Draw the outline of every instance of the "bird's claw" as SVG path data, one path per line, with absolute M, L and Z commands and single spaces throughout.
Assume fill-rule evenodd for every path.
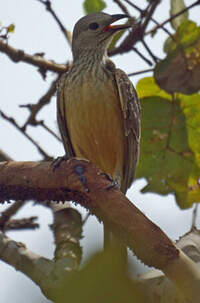
M 54 172 L 60 165 L 63 161 L 66 161 L 70 158 L 66 155 L 58 157 L 52 161 L 51 166 L 53 169 Z
M 103 174 L 106 178 L 107 180 L 111 182 L 110 184 L 105 187 L 105 190 L 108 190 L 112 188 L 116 188 L 119 189 L 119 185 L 117 181 L 112 179 L 110 175 L 106 173 L 103 173 Z

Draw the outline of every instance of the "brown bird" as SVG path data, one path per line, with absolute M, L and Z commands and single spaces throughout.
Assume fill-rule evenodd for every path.
M 88 15 L 80 19 L 76 24 L 73 31 L 72 44 L 73 64 L 70 70 L 65 74 L 61 78 L 58 90 L 57 105 L 57 109 L 58 123 L 62 138 L 66 154 L 69 158 L 75 156 L 87 159 L 93 163 L 112 178 L 119 186 L 124 194 L 133 182 L 138 158 L 140 134 L 140 107 L 135 90 L 127 75 L 121 70 L 116 68 L 114 64 L 107 56 L 107 49 L 111 41 L 113 36 L 117 31 L 127 29 L 130 25 L 112 25 L 112 23 L 120 19 L 129 17 L 121 14 L 111 15 L 101 12 Z M 105 237 L 104 243 L 107 244 L 110 237 Z

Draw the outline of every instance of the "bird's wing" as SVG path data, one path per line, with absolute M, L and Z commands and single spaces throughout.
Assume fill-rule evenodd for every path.
M 72 145 L 67 125 L 66 108 L 66 103 L 64 91 L 64 88 L 68 74 L 69 73 L 66 73 L 62 75 L 59 81 L 57 92 L 57 117 L 59 129 L 61 134 L 62 140 L 65 150 L 66 155 L 67 157 L 71 157 L 75 156 L 75 154 Z
M 123 171 L 123 175 L 121 187 L 122 192 L 126 193 L 126 191 L 130 186 L 134 179 L 135 172 L 139 154 L 140 129 L 140 106 L 137 95 L 136 91 L 133 85 L 126 74 L 121 69 L 115 69 L 115 78 L 118 90 L 120 101 L 120 103 L 124 119 L 125 141 L 124 164 Z

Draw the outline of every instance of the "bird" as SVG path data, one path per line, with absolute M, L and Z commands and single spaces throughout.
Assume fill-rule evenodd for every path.
M 78 20 L 74 27 L 72 37 L 72 46 L 73 62 L 71 68 L 61 76 L 57 92 L 57 116 L 58 124 L 67 158 L 76 157 L 87 159 L 111 178 L 119 187 L 124 194 L 134 181 L 134 177 L 139 155 L 140 131 L 140 106 L 135 88 L 125 72 L 115 67 L 115 65 L 109 58 L 107 52 L 109 46 L 115 33 L 131 27 L 129 24 L 112 24 L 121 19 L 130 17 L 123 14 L 116 14 L 112 15 L 102 12 L 87 15 Z M 110 242 L 120 242 L 105 226 L 104 241 L 104 247 L 111 246 Z

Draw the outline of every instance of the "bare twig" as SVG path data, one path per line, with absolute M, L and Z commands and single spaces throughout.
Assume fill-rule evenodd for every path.
M 25 62 L 32 65 L 37 67 L 40 69 L 47 71 L 52 71 L 58 73 L 62 73 L 66 71 L 66 65 L 62 64 L 58 64 L 51 60 L 47 60 L 42 57 L 43 56 L 35 55 L 31 55 L 27 54 L 22 50 L 17 49 L 12 47 L 6 43 L 1 40 L 0 41 L 0 52 L 1 52 L 9 56 L 10 59 L 16 63 L 21 62 Z
M 57 83 L 59 79 L 59 76 L 57 76 L 55 80 L 53 80 L 49 88 L 46 93 L 42 96 L 36 104 L 19 105 L 21 106 L 19 107 L 24 107 L 28 108 L 30 112 L 30 116 L 29 117 L 25 123 L 23 127 L 24 131 L 28 125 L 30 125 L 34 126 L 40 124 L 40 123 L 41 122 L 36 120 L 36 116 L 43 106 L 49 103 L 53 95 L 55 94 L 57 86 Z
M 192 222 L 191 229 L 195 229 L 196 227 L 196 225 L 197 221 L 196 223 L 197 217 L 199 204 L 197 203 L 196 203 L 193 210 L 192 218 Z
M 198 5 L 200 5 L 200 0 L 199 0 L 195 2 L 182 10 L 176 14 L 172 16 L 158 25 L 154 27 L 154 28 L 146 32 L 145 35 L 151 34 L 152 33 L 158 29 L 162 27 L 167 23 L 170 22 L 177 17 L 181 15 L 190 9 Z
M 0 220 L 0 228 L 1 230 L 4 229 L 4 228 L 6 224 L 10 219 L 13 215 L 15 215 L 18 211 L 26 202 L 27 201 L 17 201 L 9 207 L 4 211 L 1 213 Z
M 130 16 L 130 14 L 127 8 L 121 1 L 122 0 L 113 0 L 113 2 L 115 2 L 121 9 L 126 15 Z
M 138 11 L 139 11 L 141 15 L 144 15 L 144 10 L 143 10 L 136 5 L 130 1 L 128 0 L 124 0 L 124 1 L 134 8 Z
M 59 141 L 62 142 L 61 138 L 52 130 L 45 124 L 43 120 L 41 121 L 39 121 L 39 125 L 40 125 L 47 131 L 52 135 Z
M 131 2 L 128 0 L 123 0 L 126 2 L 131 6 L 135 8 L 136 10 L 140 12 L 141 16 L 145 16 L 146 14 L 146 10 L 143 10 L 136 5 Z M 171 37 L 172 37 L 172 34 L 168 31 L 170 30 L 166 29 L 162 24 L 160 27 L 160 28 Z M 154 22 L 157 26 L 159 23 L 152 17 L 150 18 L 152 22 Z
M 85 225 L 87 222 L 91 214 L 89 211 L 88 212 L 82 222 L 82 225 Z
M 52 4 L 51 1 L 47 0 L 36 0 L 38 1 L 44 5 L 45 5 L 47 11 L 49 11 L 49 12 L 53 17 L 59 26 L 59 27 L 64 35 L 66 39 L 70 46 L 71 47 L 72 38 L 71 35 L 70 31 L 67 30 L 62 23 L 52 8 Z
M 140 9 L 141 14 L 143 14 L 142 17 L 142 18 L 145 16 L 145 19 L 143 23 L 141 21 L 134 25 L 132 29 L 128 35 L 122 42 L 119 46 L 109 51 L 109 55 L 112 56 L 117 54 L 121 54 L 130 51 L 137 42 L 143 40 L 145 30 L 148 25 L 150 20 L 151 20 L 152 15 L 160 1 L 154 1 L 152 5 L 148 6 L 150 7 L 149 13 L 147 10 L 144 11 Z
M 31 217 L 29 218 L 17 219 L 13 220 L 9 220 L 5 225 L 5 227 L 4 231 L 5 231 L 16 230 L 14 231 L 21 230 L 34 229 L 39 228 L 39 224 L 34 222 L 37 218 L 38 217 Z
M 1 150 L 0 151 L 0 162 L 12 160 L 6 153 Z
M 137 50 L 137 48 L 133 47 L 132 48 L 138 55 L 139 56 L 149 65 L 152 66 L 153 65 L 151 61 L 146 58 L 142 53 Z
M 44 159 L 48 160 L 52 160 L 53 158 L 46 153 L 33 138 L 32 138 L 24 131 L 23 127 L 20 127 L 15 120 L 11 117 L 9 117 L 4 113 L 0 110 L 0 114 L 2 117 L 4 119 L 9 122 L 21 132 L 29 141 L 33 143 L 36 148 L 37 148 L 39 152 L 44 158 Z
M 151 72 L 155 69 L 152 68 L 152 69 L 141 70 L 141 71 L 130 73 L 128 75 L 129 77 L 141 74 L 149 72 Z
M 147 44 L 144 40 L 143 38 L 141 41 L 143 45 L 149 54 L 152 58 L 155 63 L 157 63 L 157 62 L 159 59 L 153 54 L 151 50 Z
M 160 1 L 158 0 L 154 0 L 151 4 L 150 2 L 146 10 L 145 11 L 145 19 L 143 23 L 142 24 L 142 32 L 144 35 L 145 29 L 146 29 L 148 25 L 150 20 L 151 20 L 154 13 L 157 7 L 160 3 Z

